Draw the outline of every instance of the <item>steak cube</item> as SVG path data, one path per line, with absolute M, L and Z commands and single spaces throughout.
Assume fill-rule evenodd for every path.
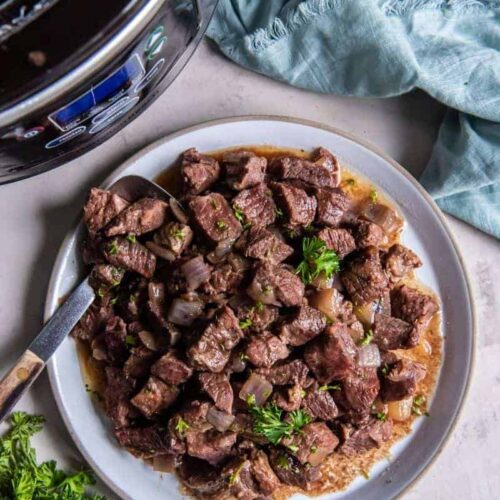
M 288 225 L 292 228 L 300 226 L 309 226 L 314 220 L 316 211 L 317 203 L 316 199 L 307 195 L 304 190 L 290 184 L 284 183 L 272 183 L 272 188 L 276 197 L 278 204 L 285 214 Z
M 245 222 L 255 227 L 259 226 L 264 227 L 273 223 L 276 218 L 276 206 L 270 190 L 265 184 L 262 183 L 252 188 L 241 191 L 233 200 L 233 207 L 237 212 L 242 214 Z
M 244 273 L 241 269 L 237 269 L 232 263 L 225 263 L 224 264 L 217 266 L 212 272 L 208 281 L 204 284 L 202 286 L 203 293 L 207 294 L 210 297 L 215 297 L 221 294 L 236 293 L 244 277 Z
M 317 235 L 318 238 L 325 242 L 327 248 L 334 250 L 337 255 L 342 259 L 355 250 L 356 250 L 356 243 L 351 233 L 347 229 L 343 229 L 323 228 Z
M 258 484 L 259 488 L 263 495 L 270 495 L 281 486 L 280 481 L 274 472 L 270 465 L 268 457 L 264 451 L 257 451 L 251 462 L 251 471 Z
M 283 342 L 293 346 L 299 346 L 308 342 L 321 333 L 326 326 L 326 320 L 324 314 L 314 308 L 304 305 L 299 310 L 296 314 L 281 327 L 280 332 L 280 337 Z
M 358 413 L 369 413 L 380 389 L 380 385 L 376 368 L 369 367 L 358 368 L 357 371 L 349 375 L 344 381 L 342 385 L 343 389 L 343 395 L 348 406 L 348 409 Z
M 416 391 L 418 383 L 424 379 L 426 375 L 426 368 L 423 364 L 402 358 L 392 365 L 389 372 L 382 380 L 381 399 L 385 402 L 402 400 L 414 395 Z
M 338 409 L 334 399 L 325 385 L 319 388 L 316 382 L 307 392 L 302 404 L 309 415 L 320 420 L 331 421 L 335 419 L 338 415 Z
M 267 162 L 266 157 L 257 157 L 254 153 L 245 151 L 239 152 L 231 152 L 224 155 L 223 160 L 226 170 L 226 176 L 227 182 L 230 188 L 240 191 L 256 185 L 264 181 L 266 172 Z
M 115 217 L 129 205 L 129 202 L 117 195 L 109 191 L 105 191 L 97 188 L 92 188 L 90 192 L 84 208 L 84 213 L 83 218 L 91 237 L 93 237 Z
M 218 373 L 204 372 L 199 375 L 199 380 L 202 390 L 207 393 L 214 402 L 216 407 L 228 413 L 232 413 L 233 402 L 234 398 L 233 389 L 230 383 L 228 375 L 224 373 Z
M 102 249 L 107 261 L 115 266 L 124 268 L 137 273 L 149 279 L 153 276 L 156 266 L 156 256 L 140 243 L 132 241 L 124 237 L 115 237 L 114 239 L 103 242 Z
M 190 200 L 189 206 L 195 221 L 207 238 L 214 242 L 218 242 L 224 240 L 235 240 L 241 233 L 242 229 L 241 225 L 235 217 L 225 198 L 220 193 L 213 193 L 203 196 L 196 196 Z
M 187 453 L 191 456 L 205 460 L 212 465 L 216 465 L 223 461 L 226 457 L 230 456 L 232 451 L 233 446 L 236 442 L 237 434 L 232 432 L 221 433 L 214 430 L 210 430 L 205 432 L 188 432 L 186 437 Z
M 102 287 L 106 290 L 113 287 L 118 286 L 121 282 L 125 274 L 125 270 L 109 264 L 96 264 L 93 268 L 91 274 L 92 284 L 93 288 L 98 290 Z
M 383 260 L 384 268 L 390 280 L 391 284 L 397 284 L 400 280 L 404 278 L 414 269 L 421 267 L 422 263 L 419 257 L 411 250 L 399 244 L 395 244 L 389 248 L 389 249 Z
M 334 178 L 334 187 L 337 187 L 340 183 L 341 176 L 340 169 L 340 165 L 337 158 L 328 150 L 322 147 L 319 147 L 314 151 L 312 156 L 312 160 L 315 164 L 320 165 L 324 167 L 333 174 Z
M 154 235 L 154 243 L 171 251 L 177 257 L 181 255 L 184 250 L 190 245 L 193 237 L 193 231 L 189 226 L 178 222 L 169 222 L 157 231 Z
M 363 220 L 358 220 L 353 227 L 353 235 L 358 248 L 377 247 L 387 244 L 387 238 L 382 228 L 375 223 Z
M 337 188 L 333 189 L 316 189 L 314 193 L 317 201 L 317 210 L 316 219 L 317 223 L 337 228 L 342 221 L 345 213 L 350 207 L 350 203 L 348 198 L 341 189 Z
M 134 396 L 131 400 L 131 403 L 143 413 L 148 418 L 149 418 L 170 406 L 178 397 L 179 391 L 177 388 L 166 384 L 156 377 L 151 376 L 139 393 Z
M 376 313 L 373 328 L 373 342 L 377 344 L 380 349 L 387 350 L 411 348 L 418 344 L 418 336 L 414 335 L 414 329 L 412 325 L 406 321 L 383 314 Z
M 137 378 L 141 378 L 145 377 L 149 374 L 151 365 L 156 356 L 156 353 L 143 346 L 137 346 L 131 350 L 131 353 L 124 366 L 123 371 L 127 377 Z
M 272 401 L 280 408 L 287 412 L 298 410 L 301 406 L 303 398 L 303 388 L 297 384 L 292 386 L 284 388 L 280 388 L 275 391 L 273 397 Z
M 248 300 L 244 300 L 236 308 L 237 315 L 240 320 L 249 323 L 248 330 L 250 332 L 261 332 L 268 328 L 279 316 L 279 311 L 278 307 L 265 305 L 260 302 L 255 303 Z
M 283 483 L 300 488 L 303 490 L 307 490 L 310 483 L 319 480 L 321 476 L 320 466 L 314 467 L 304 465 L 293 456 L 285 451 L 281 451 L 276 448 L 272 447 L 269 458 L 272 467 L 278 477 Z
M 281 157 L 273 159 L 270 163 L 268 170 L 273 177 L 280 180 L 296 180 L 304 182 L 311 186 L 320 187 L 328 187 L 333 188 L 338 185 L 338 178 L 331 165 L 318 157 L 319 162 L 314 163 L 304 159 L 293 157 Z
M 278 264 L 293 254 L 293 248 L 288 245 L 274 234 L 266 229 L 257 227 L 252 227 L 248 234 L 247 243 L 244 249 L 244 256 L 270 262 L 272 264 Z
M 115 430 L 115 436 L 120 445 L 128 450 L 135 456 L 142 459 L 145 459 L 168 454 L 170 451 L 163 439 L 159 428 L 155 425 L 147 427 L 128 427 Z
M 271 367 L 276 361 L 287 358 L 290 352 L 284 343 L 277 337 L 268 332 L 264 332 L 256 336 L 252 336 L 249 343 L 246 348 L 245 353 L 248 359 L 254 366 L 261 367 Z
M 439 308 L 435 299 L 405 285 L 403 285 L 391 291 L 391 302 L 392 314 L 397 317 L 412 324 L 421 333 L 428 325 L 431 319 Z
M 112 419 L 115 428 L 126 427 L 129 423 L 129 419 L 135 417 L 137 413 L 130 403 L 130 398 L 134 390 L 134 380 L 126 377 L 123 371 L 118 368 L 107 366 L 105 369 L 106 383 L 103 397 L 106 414 Z
M 218 162 L 213 158 L 205 155 L 201 155 L 195 148 L 191 148 L 182 154 L 181 172 L 184 189 L 187 193 L 197 195 L 204 191 L 216 182 L 220 174 L 220 167 Z
M 265 377 L 267 381 L 274 385 L 293 385 L 297 384 L 303 386 L 305 385 L 309 369 L 303 361 L 299 359 L 280 364 L 277 364 L 271 368 L 265 368 L 257 370 L 257 372 Z
M 349 427 L 344 427 L 344 435 L 345 439 L 339 450 L 340 453 L 351 457 L 381 446 L 383 442 L 389 440 L 392 434 L 393 425 L 391 420 L 382 421 L 380 420 L 372 419 L 367 422 L 356 429 Z
M 165 354 L 152 365 L 151 370 L 151 374 L 159 378 L 168 384 L 176 386 L 185 382 L 192 376 L 192 369 L 187 364 L 180 360 L 178 356 L 172 351 Z

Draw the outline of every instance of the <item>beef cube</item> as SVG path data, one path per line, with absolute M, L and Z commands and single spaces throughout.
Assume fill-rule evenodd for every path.
M 320 467 L 305 466 L 289 453 L 274 448 L 270 450 L 269 458 L 271 466 L 278 477 L 283 483 L 300 488 L 303 490 L 307 490 L 312 482 L 319 480 L 321 476 Z
M 240 191 L 264 182 L 266 173 L 267 161 L 265 157 L 257 157 L 254 153 L 245 151 L 239 152 L 230 152 L 224 155 L 223 160 L 226 170 L 226 176 L 227 182 L 230 188 Z
M 318 238 L 325 242 L 327 248 L 334 250 L 337 255 L 342 259 L 355 250 L 356 250 L 356 243 L 351 233 L 346 229 L 341 229 L 323 228 L 317 235 Z
M 301 304 L 304 296 L 305 289 L 304 285 L 298 276 L 281 266 L 274 266 L 268 263 L 264 263 L 259 266 L 256 271 L 252 282 L 247 290 L 248 295 L 257 302 L 259 301 L 265 304 L 280 306 L 297 306 Z
M 293 385 L 297 384 L 303 386 L 305 385 L 309 370 L 303 361 L 298 359 L 286 363 L 278 364 L 270 368 L 259 369 L 258 373 L 262 374 L 272 385 Z
M 381 399 L 385 402 L 402 400 L 414 395 L 416 391 L 418 383 L 424 379 L 426 375 L 426 368 L 423 364 L 402 358 L 391 366 L 389 372 L 382 380 Z
M 92 270 L 91 277 L 92 286 L 97 290 L 108 290 L 119 285 L 121 282 L 125 274 L 125 270 L 109 264 L 96 264 Z
M 251 462 L 251 471 L 259 487 L 260 492 L 265 496 L 272 495 L 273 492 L 281 486 L 281 482 L 271 467 L 268 457 L 264 451 L 257 451 Z
M 278 337 L 273 335 L 269 332 L 264 332 L 258 335 L 252 336 L 245 350 L 245 353 L 248 359 L 254 366 L 261 367 L 269 367 L 279 360 L 284 359 L 291 353 L 286 346 Z
M 231 414 L 232 411 L 234 397 L 232 386 L 231 386 L 228 375 L 223 373 L 218 373 L 204 372 L 199 375 L 199 380 L 202 390 L 207 393 L 214 402 L 215 406 L 221 410 Z
M 338 186 L 338 177 L 331 165 L 321 160 L 314 163 L 300 158 L 292 157 L 282 157 L 274 159 L 270 162 L 268 170 L 273 177 L 282 180 L 296 180 L 301 181 L 311 186 L 320 187 L 328 187 L 332 188 Z
M 303 391 L 302 387 L 298 384 L 290 387 L 282 388 L 278 389 L 274 394 L 272 400 L 278 407 L 287 412 L 298 410 L 301 406 L 303 398 Z
M 112 419 L 115 428 L 126 427 L 129 423 L 129 419 L 135 417 L 137 413 L 130 403 L 130 398 L 134 390 L 134 380 L 126 377 L 122 370 L 115 367 L 107 366 L 105 369 L 106 383 L 103 397 L 106 414 Z
M 151 365 L 156 356 L 154 352 L 144 346 L 137 346 L 131 350 L 131 353 L 125 364 L 123 369 L 124 373 L 127 377 L 138 378 L 146 377 L 149 373 Z
M 308 424 L 302 428 L 300 433 L 288 438 L 282 440 L 283 444 L 288 447 L 293 446 L 297 451 L 293 452 L 294 456 L 303 464 L 309 464 L 313 466 L 319 466 L 334 451 L 340 441 L 324 422 L 316 422 Z
M 89 308 L 73 330 L 72 335 L 76 338 L 83 340 L 90 341 L 103 330 L 108 321 L 114 316 L 113 312 L 109 306 L 104 306 L 95 302 L 89 307 Z
M 241 191 L 233 200 L 233 207 L 236 213 L 240 214 L 244 221 L 254 227 L 264 227 L 274 223 L 276 216 L 276 206 L 270 190 L 265 184 L 262 183 L 252 188 Z
M 228 493 L 229 493 L 228 498 L 234 499 L 255 500 L 262 498 L 261 494 L 259 492 L 258 485 L 255 480 L 252 473 L 250 460 L 243 458 L 237 458 L 232 460 L 226 465 L 222 471 L 222 475 L 225 477 L 229 484 Z
M 279 264 L 293 254 L 293 248 L 288 245 L 274 234 L 266 229 L 257 227 L 252 227 L 248 234 L 247 243 L 244 249 L 244 256 L 268 262 L 272 264 Z
M 333 421 L 338 415 L 338 409 L 334 399 L 330 393 L 327 386 L 318 387 L 316 382 L 307 392 L 302 404 L 308 414 L 317 419 L 328 421 Z
M 232 264 L 228 262 L 217 266 L 212 272 L 208 281 L 202 285 L 202 292 L 211 297 L 216 297 L 222 294 L 231 294 L 237 292 L 244 278 L 244 273 L 242 269 L 237 268 Z
M 287 183 L 272 183 L 272 188 L 276 197 L 278 204 L 283 211 L 287 219 L 287 224 L 290 228 L 303 227 L 308 226 L 313 223 L 315 216 L 317 204 L 316 198 L 308 196 L 304 190 Z
M 249 332 L 260 332 L 270 327 L 279 316 L 279 311 L 278 307 L 265 305 L 260 302 L 255 303 L 250 301 L 243 301 L 236 307 L 236 313 L 240 321 L 244 321 L 249 324 L 248 329 Z
M 118 237 L 107 241 L 102 245 L 102 249 L 107 261 L 115 266 L 124 268 L 137 273 L 149 279 L 153 276 L 156 266 L 156 259 L 154 254 L 141 244 L 130 240 L 124 237 Z
M 207 421 L 207 417 L 209 410 L 214 406 L 208 402 L 202 402 L 197 400 L 193 400 L 187 402 L 179 413 L 171 417 L 168 428 L 173 427 L 173 433 L 182 435 L 186 434 L 184 430 L 176 430 L 180 417 L 188 426 L 188 430 L 193 431 L 204 432 L 214 427 Z
M 326 326 L 326 320 L 324 314 L 314 308 L 304 305 L 293 315 L 293 317 L 283 324 L 280 330 L 280 339 L 287 344 L 294 346 L 300 346 L 308 342 L 321 333 Z
M 390 280 L 391 284 L 396 284 L 410 273 L 414 269 L 421 267 L 422 263 L 419 257 L 411 250 L 399 244 L 395 244 L 389 248 L 389 249 L 383 260 L 385 270 Z
M 153 239 L 155 244 L 172 252 L 178 258 L 187 248 L 190 245 L 193 238 L 193 232 L 190 226 L 176 222 L 169 222 L 161 227 L 154 235 Z M 147 242 L 148 247 L 152 242 Z M 150 248 L 154 251 L 154 245 Z
M 111 363 L 117 365 L 122 365 L 126 360 L 129 354 L 129 350 L 126 342 L 127 334 L 127 328 L 125 323 L 119 316 L 114 316 L 108 320 L 104 332 L 102 336 L 106 350 L 107 356 Z
M 314 340 L 305 347 L 304 358 L 309 368 L 314 374 L 319 382 L 323 384 L 327 384 L 334 380 L 341 380 L 346 378 L 353 373 L 355 366 L 355 359 L 357 352 L 357 347 L 349 334 L 346 326 L 341 324 L 328 327 L 324 334 Z
M 376 368 L 369 367 L 359 368 L 345 379 L 342 385 L 344 398 L 347 405 L 346 409 L 354 411 L 356 413 L 369 413 L 380 389 L 380 385 Z
M 212 465 L 216 465 L 232 454 L 232 450 L 237 438 L 237 434 L 233 432 L 228 432 L 222 433 L 212 430 L 201 433 L 197 431 L 191 432 L 187 432 L 186 439 L 187 449 L 187 453 L 191 456 L 205 460 Z
M 357 248 L 377 247 L 385 245 L 387 242 L 387 238 L 382 228 L 376 224 L 368 221 L 358 220 L 354 226 L 353 233 Z
M 170 406 L 178 397 L 179 391 L 176 387 L 166 384 L 157 377 L 151 376 L 139 393 L 134 396 L 131 400 L 131 403 L 143 413 L 148 419 Z
M 191 148 L 182 154 L 181 172 L 184 189 L 187 193 L 197 195 L 204 191 L 216 182 L 220 174 L 220 167 L 218 162 L 212 157 L 200 154 L 195 148 Z
M 216 243 L 225 240 L 236 240 L 241 233 L 242 229 L 241 225 L 235 217 L 225 198 L 220 193 L 213 193 L 203 196 L 197 196 L 191 199 L 189 203 L 189 207 L 196 223 L 207 238 Z
M 109 191 L 105 191 L 97 188 L 92 188 L 84 208 L 84 213 L 83 218 L 91 237 L 93 237 L 115 217 L 129 205 L 128 201 Z
M 243 333 L 239 325 L 239 322 L 232 309 L 226 306 L 220 312 L 216 317 L 206 328 L 199 339 L 188 351 L 188 356 L 196 364 L 197 368 L 213 372 L 222 372 L 228 361 L 232 350 L 239 342 L 243 338 Z
M 411 348 L 418 344 L 418 335 L 414 335 L 414 327 L 409 323 L 400 319 L 379 313 L 375 315 L 375 319 L 373 327 L 373 342 L 377 344 L 380 349 L 386 350 Z
M 104 232 L 107 237 L 111 237 L 119 235 L 129 234 L 138 236 L 157 229 L 163 225 L 167 216 L 168 204 L 161 200 L 150 198 L 142 198 L 125 209 L 107 225 Z
M 357 306 L 378 299 L 388 290 L 389 284 L 387 277 L 381 265 L 378 250 L 374 247 L 369 247 L 359 254 L 355 259 L 351 261 L 343 272 L 341 272 L 341 279 L 349 294 L 352 300 Z
M 227 485 L 227 478 L 222 475 L 219 467 L 214 467 L 210 465 L 205 461 L 194 458 L 184 454 L 176 470 L 183 484 L 191 491 L 201 498 L 205 498 L 216 493 Z
M 176 386 L 185 382 L 191 377 L 193 370 L 177 356 L 175 352 L 171 351 L 165 354 L 152 365 L 151 370 L 151 374 L 159 378 L 168 384 Z
M 356 429 L 348 427 L 344 428 L 345 440 L 339 449 L 339 452 L 348 456 L 354 456 L 359 454 L 381 446 L 383 442 L 389 440 L 392 434 L 393 425 L 391 420 L 381 421 L 382 420 L 371 419 L 365 424 Z
M 349 199 L 341 189 L 337 188 L 333 189 L 316 189 L 314 193 L 317 201 L 317 207 L 316 220 L 318 224 L 330 226 L 335 228 L 340 225 L 344 217 L 345 212 L 350 208 L 350 204 Z
M 155 425 L 147 427 L 128 427 L 115 430 L 115 436 L 121 447 L 128 449 L 128 451 L 138 458 L 145 459 L 168 454 L 170 450 L 168 448 L 162 437 L 160 429 Z

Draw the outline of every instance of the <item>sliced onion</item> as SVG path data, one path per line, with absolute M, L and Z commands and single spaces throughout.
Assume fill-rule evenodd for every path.
M 107 359 L 107 355 L 105 351 L 103 349 L 99 348 L 94 348 L 92 351 L 92 357 L 98 361 L 106 361 Z
M 248 401 L 248 396 L 253 395 L 255 399 L 255 404 L 259 406 L 263 405 L 270 396 L 272 395 L 273 385 L 262 376 L 253 372 L 243 385 L 239 393 L 240 400 Z
M 408 420 L 411 416 L 412 412 L 413 400 L 413 396 L 405 399 L 388 403 L 388 409 L 387 413 L 390 418 L 396 421 L 401 422 Z
M 223 432 L 227 430 L 232 424 L 234 422 L 235 416 L 229 413 L 224 412 L 219 410 L 212 406 L 207 413 L 207 421 L 215 427 L 219 432 Z
M 168 313 L 168 321 L 181 326 L 190 326 L 196 318 L 202 314 L 203 308 L 202 302 L 198 300 L 189 301 L 177 298 L 173 300 Z
M 251 265 L 250 261 L 242 256 L 234 253 L 230 253 L 227 258 L 228 262 L 230 263 L 234 270 L 238 272 L 241 271 L 246 271 L 250 269 Z
M 231 357 L 229 366 L 230 370 L 236 373 L 241 373 L 245 371 L 247 365 L 246 361 L 242 358 L 241 353 L 235 353 L 233 350 L 233 354 Z
M 174 198 L 170 198 L 169 203 L 171 209 L 173 214 L 176 218 L 177 220 L 183 224 L 187 224 L 188 222 L 188 218 L 178 202 Z
M 148 296 L 150 301 L 156 304 L 163 304 L 165 297 L 165 287 L 163 283 L 151 282 L 148 285 Z
M 372 222 L 382 227 L 382 228 L 387 234 L 391 234 L 402 228 L 403 221 L 395 210 L 385 205 L 378 203 L 373 204 L 371 203 L 366 206 L 362 212 L 363 217 Z
M 343 311 L 344 298 L 340 292 L 334 288 L 322 290 L 316 292 L 308 299 L 311 306 L 319 310 L 332 320 L 335 320 Z
M 138 336 L 145 347 L 146 347 L 152 351 L 157 351 L 158 347 L 155 335 L 148 331 L 144 330 L 140 332 L 139 331 Z
M 376 344 L 372 343 L 361 347 L 358 352 L 358 365 L 361 367 L 379 367 L 381 364 L 381 358 L 379 349 Z
M 144 244 L 149 250 L 157 256 L 158 256 L 168 261 L 173 261 L 176 259 L 176 255 L 174 253 L 167 249 L 157 244 L 152 241 L 148 241 Z
M 205 282 L 210 278 L 211 272 L 211 266 L 205 263 L 202 256 L 198 255 L 184 263 L 181 267 L 181 271 L 186 279 L 187 285 L 189 290 L 194 290 L 198 288 L 201 284 Z
M 175 470 L 175 455 L 161 455 L 153 458 L 153 469 L 158 472 L 162 472 L 169 473 Z
M 354 307 L 354 313 L 359 321 L 360 321 L 366 329 L 370 329 L 374 321 L 375 312 L 376 308 L 376 303 L 367 303 L 362 305 Z
M 274 287 L 272 287 L 268 290 L 264 290 L 262 283 L 255 279 L 253 279 L 250 285 L 247 290 L 248 296 L 256 302 L 261 302 L 264 304 L 280 306 L 281 304 L 276 297 L 276 293 Z

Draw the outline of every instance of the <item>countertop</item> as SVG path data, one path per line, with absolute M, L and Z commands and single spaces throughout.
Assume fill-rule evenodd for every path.
M 55 257 L 62 239 L 81 208 L 87 189 L 98 184 L 125 159 L 149 143 L 178 129 L 212 119 L 249 114 L 285 115 L 318 121 L 344 130 L 374 144 L 418 176 L 428 160 L 444 111 L 443 107 L 419 91 L 396 99 L 358 99 L 315 94 L 288 86 L 242 69 L 225 59 L 204 42 L 183 72 L 161 98 L 135 121 L 108 142 L 81 158 L 53 171 L 18 183 L 0 187 L 0 233 L 4 239 L 0 251 L 0 374 L 11 364 L 40 329 L 47 286 Z M 470 391 L 458 425 L 432 467 L 404 496 L 409 499 L 496 499 L 500 490 L 500 347 L 500 246 L 498 241 L 447 215 L 447 220 L 462 250 L 474 291 L 477 315 L 476 364 Z M 63 466 L 75 466 L 82 461 L 58 413 L 46 374 L 43 374 L 19 404 L 19 409 L 45 415 L 48 422 L 43 433 L 34 440 L 41 459 L 55 458 Z M 114 498 L 100 483 L 99 491 Z

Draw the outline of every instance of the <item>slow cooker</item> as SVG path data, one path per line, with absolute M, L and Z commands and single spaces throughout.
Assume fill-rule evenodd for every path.
M 112 136 L 148 107 L 175 78 L 191 56 L 206 29 L 217 4 L 217 0 L 0 0 L 0 183 L 16 181 L 54 168 L 88 151 Z

